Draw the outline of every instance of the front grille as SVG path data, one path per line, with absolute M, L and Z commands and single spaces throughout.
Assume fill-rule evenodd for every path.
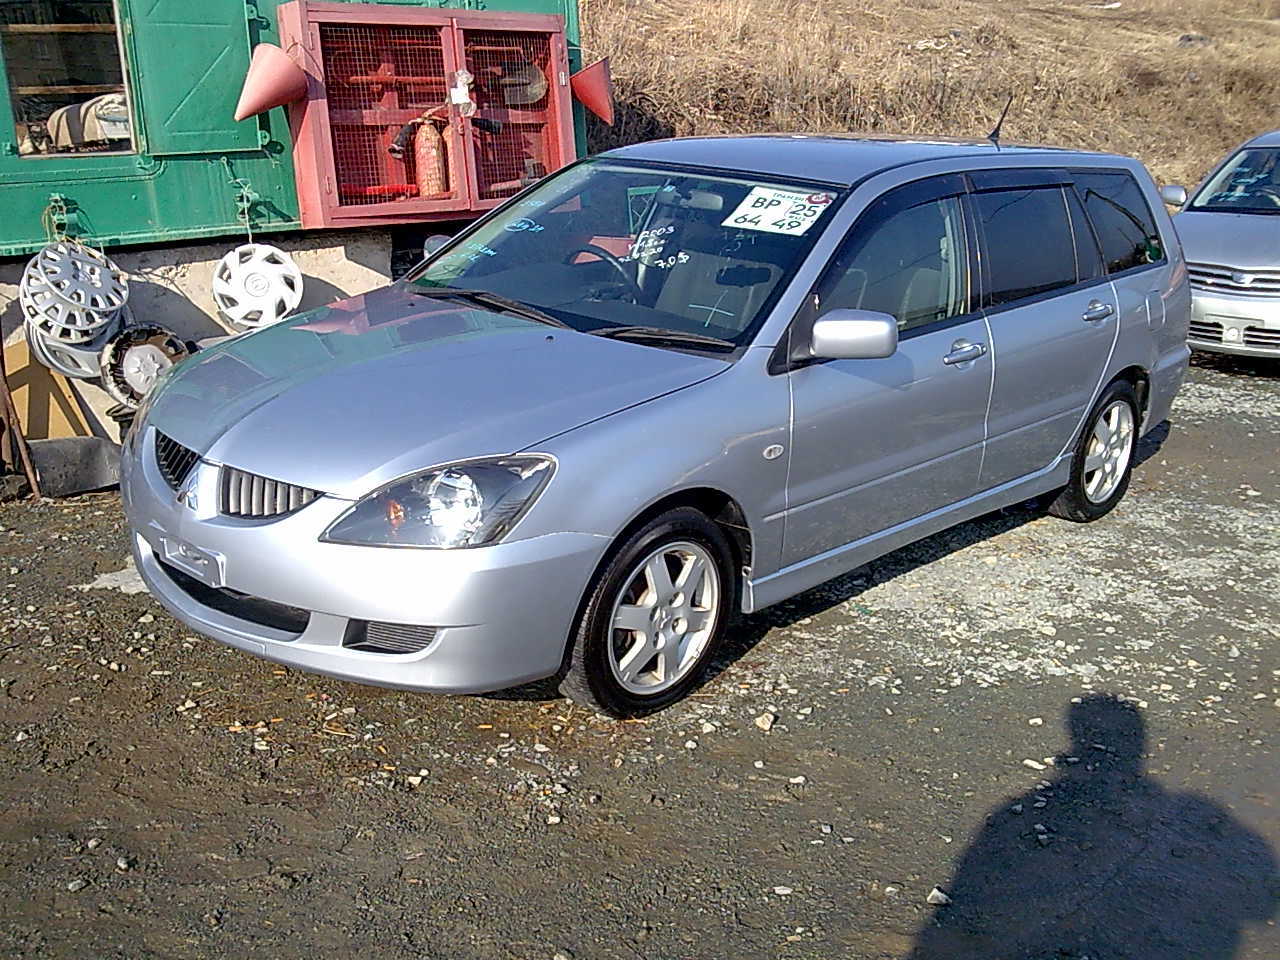
M 1189 339 L 1199 341 L 1222 342 L 1223 336 L 1223 325 L 1218 322 L 1191 320 L 1189 328 Z
M 320 494 L 315 490 L 275 480 L 230 467 L 224 466 L 221 470 L 219 509 L 222 514 L 237 517 L 258 519 L 282 516 L 300 509 L 314 501 Z
M 1243 330 L 1243 341 L 1246 346 L 1280 349 L 1280 329 L 1269 329 L 1250 325 Z
M 155 447 L 157 464 L 167 483 L 175 490 L 179 488 L 199 459 L 199 455 L 166 435 L 156 431 Z
M 1220 292 L 1246 296 L 1271 297 L 1280 296 L 1280 270 L 1266 269 L 1238 269 L 1210 264 L 1188 262 L 1189 279 L 1193 288 L 1211 292 Z
M 352 620 L 343 639 L 343 647 L 362 651 L 393 654 L 417 653 L 425 649 L 434 641 L 437 631 L 436 627 Z
M 214 588 L 202 583 L 163 561 L 159 561 L 159 566 L 173 583 L 202 605 L 236 618 L 291 634 L 301 634 L 308 627 L 310 612 L 304 609 L 259 598 L 228 588 Z

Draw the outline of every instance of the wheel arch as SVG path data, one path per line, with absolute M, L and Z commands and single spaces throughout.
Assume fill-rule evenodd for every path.
M 754 547 L 752 535 L 742 507 L 729 493 L 715 487 L 699 485 L 668 492 L 637 511 L 616 530 L 593 571 L 581 598 L 575 618 L 575 633 L 589 601 L 594 584 L 630 535 L 661 514 L 680 507 L 691 507 L 703 513 L 724 532 L 734 554 L 735 568 L 732 572 L 737 581 L 736 590 L 740 605 L 746 593 Z M 562 676 L 574 649 L 573 634 L 569 635 L 564 654 L 565 659 L 558 676 Z
M 1140 422 L 1145 422 L 1150 398 L 1150 374 L 1142 365 L 1132 364 L 1120 370 L 1112 377 L 1107 386 L 1118 381 L 1127 381 L 1132 385 L 1138 397 Z
M 736 499 L 726 492 L 715 487 L 703 485 L 686 488 L 668 493 L 653 501 L 633 515 L 615 534 L 612 539 L 615 546 L 636 530 L 660 514 L 679 507 L 691 507 L 703 513 L 723 530 L 734 552 L 735 566 L 734 575 L 740 578 L 744 578 L 744 570 L 751 568 L 754 545 L 752 534 L 744 511 Z M 612 546 L 601 565 L 612 555 Z

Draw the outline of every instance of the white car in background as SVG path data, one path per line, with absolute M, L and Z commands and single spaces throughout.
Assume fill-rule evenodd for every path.
M 1165 202 L 1182 208 L 1173 221 L 1183 244 L 1193 293 L 1193 309 L 1188 344 L 1196 350 L 1262 357 L 1280 357 L 1280 129 L 1254 138 L 1229 155 L 1198 188 L 1189 202 L 1185 188 L 1167 185 L 1161 192 Z

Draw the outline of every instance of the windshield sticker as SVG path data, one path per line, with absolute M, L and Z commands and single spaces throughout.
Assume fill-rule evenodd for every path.
M 802 236 L 831 204 L 835 194 L 823 192 L 805 192 L 756 186 L 722 222 L 723 226 L 794 236 Z

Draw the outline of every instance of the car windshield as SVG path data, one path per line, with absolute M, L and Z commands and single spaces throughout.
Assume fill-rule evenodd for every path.
M 660 344 L 666 331 L 674 335 L 667 345 L 696 350 L 701 346 L 739 347 L 747 344 L 812 244 L 839 194 L 838 189 L 737 176 L 723 176 L 600 159 L 581 163 L 553 177 L 451 242 L 407 279 L 424 293 L 446 287 L 495 294 L 534 308 L 578 330 L 606 334 L 641 334 Z
M 1280 148 L 1252 148 L 1242 150 L 1232 157 L 1199 192 L 1190 205 L 1191 210 L 1264 214 L 1280 214 Z

